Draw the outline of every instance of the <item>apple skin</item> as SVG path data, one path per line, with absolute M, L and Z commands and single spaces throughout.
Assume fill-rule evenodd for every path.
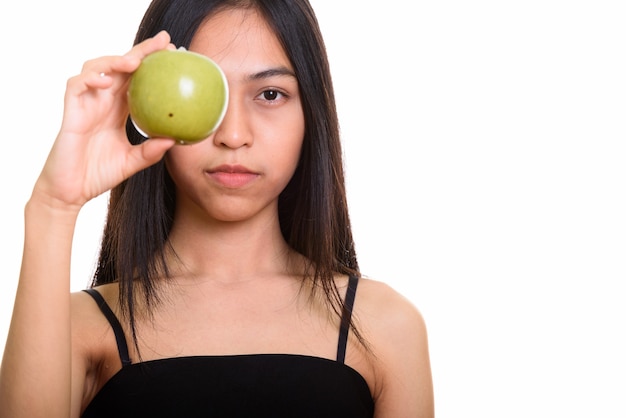
M 127 95 L 131 119 L 136 128 L 146 137 L 163 137 L 172 138 L 181 144 L 192 144 L 204 140 L 215 131 L 221 122 L 226 111 L 228 99 L 228 85 L 225 75 L 218 65 L 207 56 L 180 48 L 175 50 L 162 50 L 152 53 L 145 57 L 136 71 L 131 75 Z

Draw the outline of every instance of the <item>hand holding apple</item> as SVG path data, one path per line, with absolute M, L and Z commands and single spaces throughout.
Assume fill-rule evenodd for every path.
M 175 50 L 160 50 L 145 57 L 137 70 L 132 74 L 127 94 L 131 119 L 138 130 L 147 137 L 166 137 L 175 139 L 178 143 L 187 144 L 199 142 L 212 134 L 222 121 L 228 103 L 228 85 L 224 74 L 217 64 L 206 56 L 180 48 Z

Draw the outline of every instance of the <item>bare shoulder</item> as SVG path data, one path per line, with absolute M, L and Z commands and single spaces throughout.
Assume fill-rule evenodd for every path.
M 365 278 L 360 280 L 354 311 L 357 324 L 363 331 L 372 351 L 372 362 L 375 370 L 376 382 L 373 392 L 376 403 L 377 417 L 432 417 L 434 413 L 432 380 L 429 354 L 426 322 L 418 307 L 406 297 L 384 282 Z
M 110 324 L 100 308 L 99 303 L 90 295 L 84 291 L 72 292 L 71 299 L 72 327 L 73 343 L 75 349 L 84 350 L 93 354 L 93 347 L 102 347 L 101 341 L 107 338 L 112 332 Z M 103 298 L 108 306 L 115 312 L 117 303 L 116 304 L 117 285 L 106 285 L 98 287 L 98 292 Z
M 362 278 L 359 283 L 357 301 L 358 306 L 355 306 L 355 312 L 365 323 L 364 325 L 377 335 L 384 337 L 391 337 L 395 335 L 405 340 L 409 337 L 420 338 L 425 337 L 426 329 L 425 321 L 417 306 L 406 297 L 384 282 L 368 278 Z
M 82 330 L 83 326 L 88 330 L 96 328 L 98 324 L 107 325 L 108 323 L 99 306 L 99 303 L 90 295 L 84 291 L 78 291 L 71 294 L 72 324 L 77 326 Z M 113 284 L 100 286 L 96 289 L 111 309 L 115 311 L 116 309 L 117 285 Z
M 83 407 L 90 401 L 102 385 L 116 369 L 116 346 L 112 328 L 100 308 L 96 300 L 90 295 L 82 290 L 71 294 L 72 352 L 72 388 L 73 398 L 80 397 L 79 404 Z M 108 285 L 98 289 L 100 293 L 108 304 L 114 306 L 112 297 L 116 290 L 113 286 Z

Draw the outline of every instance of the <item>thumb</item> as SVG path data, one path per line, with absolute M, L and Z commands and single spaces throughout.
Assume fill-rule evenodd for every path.
M 138 145 L 135 146 L 135 151 L 139 165 L 144 166 L 138 169 L 145 168 L 154 164 L 163 158 L 164 154 L 176 143 L 175 140 L 167 138 L 151 138 Z

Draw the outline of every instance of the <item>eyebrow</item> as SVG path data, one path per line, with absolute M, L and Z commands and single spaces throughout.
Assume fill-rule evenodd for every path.
M 296 77 L 293 71 L 285 67 L 280 67 L 272 68 L 252 74 L 247 77 L 250 81 L 254 81 L 272 77 L 279 76 L 285 76 Z

